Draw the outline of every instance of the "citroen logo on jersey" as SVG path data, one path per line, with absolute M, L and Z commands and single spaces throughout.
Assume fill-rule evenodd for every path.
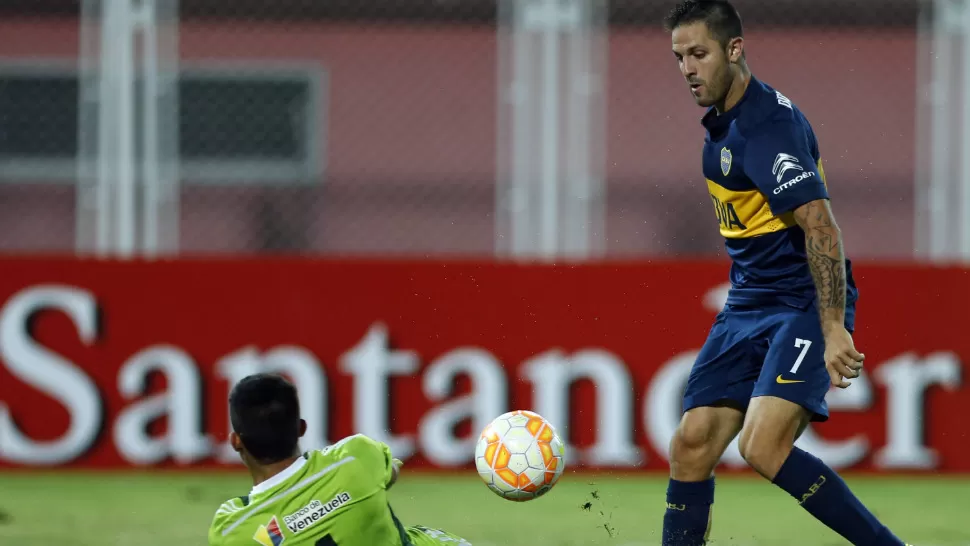
M 803 171 L 804 169 L 800 166 L 797 158 L 791 155 L 783 153 L 779 153 L 776 157 L 773 165 L 772 172 L 776 177 L 776 180 L 780 185 L 786 172 L 792 170 Z
M 730 171 L 732 164 L 733 156 L 731 151 L 727 148 L 722 148 L 720 155 L 720 164 L 723 176 L 727 176 Z

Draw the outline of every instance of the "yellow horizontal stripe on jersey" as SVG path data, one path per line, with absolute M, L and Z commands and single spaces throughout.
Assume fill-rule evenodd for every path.
M 728 189 L 708 179 L 707 184 L 712 200 L 722 236 L 726 238 L 747 238 L 759 236 L 783 230 L 797 225 L 791 212 L 777 216 L 773 214 L 764 195 L 757 189 L 738 191 Z

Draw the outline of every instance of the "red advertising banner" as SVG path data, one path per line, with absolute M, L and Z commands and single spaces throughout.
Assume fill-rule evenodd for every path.
M 227 394 L 235 380 L 262 369 L 287 373 L 298 386 L 309 428 L 303 447 L 316 448 L 358 431 L 385 440 L 410 467 L 466 468 L 471 465 L 476 433 L 492 418 L 511 408 L 532 408 L 557 425 L 568 442 L 570 467 L 666 470 L 667 444 L 679 420 L 681 397 L 690 367 L 724 298 L 727 264 L 720 262 L 663 262 L 569 266 L 546 266 L 476 263 L 290 260 L 209 260 L 142 263 L 26 259 L 0 261 L 0 468 L 40 466 L 110 468 L 142 465 L 214 468 L 238 465 L 237 455 L 225 446 L 228 433 Z M 867 357 L 867 373 L 846 390 L 830 392 L 831 421 L 811 427 L 798 442 L 837 468 L 870 471 L 970 472 L 966 419 L 970 412 L 970 395 L 964 377 L 970 369 L 970 341 L 965 314 L 970 307 L 970 273 L 966 270 L 856 264 L 861 295 L 855 340 Z M 725 470 L 744 466 L 734 445 L 724 457 Z

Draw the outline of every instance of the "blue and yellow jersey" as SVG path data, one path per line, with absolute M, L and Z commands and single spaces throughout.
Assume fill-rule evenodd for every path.
M 817 139 L 807 119 L 791 101 L 776 90 L 752 77 L 742 98 L 735 107 L 720 115 L 712 107 L 701 121 L 707 130 L 703 154 L 703 169 L 718 224 L 732 262 L 730 277 L 732 284 L 727 303 L 734 305 L 762 305 L 776 303 L 805 308 L 816 298 L 814 284 L 807 260 L 804 233 L 795 221 L 793 211 L 803 204 L 829 196 Z M 851 263 L 847 258 L 847 307 L 852 306 L 859 296 L 852 276 Z

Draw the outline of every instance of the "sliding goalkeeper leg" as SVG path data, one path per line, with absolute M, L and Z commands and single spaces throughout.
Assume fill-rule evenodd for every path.
M 422 526 L 413 526 L 406 529 L 407 535 L 413 546 L 472 546 L 471 543 L 461 538 L 443 531 L 429 528 Z

